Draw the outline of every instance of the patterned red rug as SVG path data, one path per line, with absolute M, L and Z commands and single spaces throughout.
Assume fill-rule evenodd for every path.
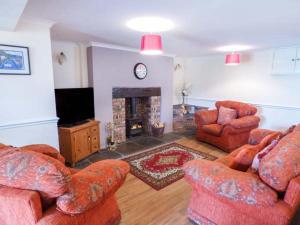
M 154 189 L 159 190 L 169 185 L 184 177 L 184 173 L 182 169 L 183 164 L 191 160 L 196 159 L 203 159 L 214 160 L 217 158 L 211 155 L 198 151 L 192 149 L 176 143 L 172 143 L 162 146 L 158 147 L 152 150 L 145 152 L 123 159 L 129 163 L 131 167 L 131 173 L 149 185 Z

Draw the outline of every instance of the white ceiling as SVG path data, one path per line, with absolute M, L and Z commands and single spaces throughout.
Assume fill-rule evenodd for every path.
M 0 30 L 3 30 L 10 31 L 14 30 L 21 15 L 26 5 L 27 1 L 28 0 L 0 0 Z
M 158 16 L 170 19 L 177 25 L 174 29 L 162 34 L 165 52 L 182 56 L 196 56 L 214 53 L 217 47 L 229 44 L 243 44 L 250 45 L 256 48 L 263 48 L 294 45 L 300 44 L 300 0 L 205 0 L 90 0 L 29 0 L 22 17 L 51 20 L 56 22 L 51 33 L 54 39 L 81 41 L 97 41 L 137 48 L 139 47 L 141 33 L 129 29 L 124 25 L 128 19 L 141 16 Z

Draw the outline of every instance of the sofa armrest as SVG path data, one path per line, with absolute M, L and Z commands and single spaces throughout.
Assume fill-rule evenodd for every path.
M 256 206 L 273 206 L 277 201 L 277 193 L 261 181 L 257 175 L 242 172 L 229 168 L 221 163 L 204 160 L 192 160 L 184 165 L 185 177 L 186 179 L 196 191 L 209 193 L 217 198 L 225 200 L 237 205 L 237 203 Z
M 218 114 L 217 108 L 213 110 L 200 110 L 195 113 L 195 118 L 196 124 L 200 125 L 204 125 L 213 124 L 217 122 Z
M 252 145 L 256 145 L 260 143 L 261 143 L 262 140 L 267 136 L 271 134 L 272 134 L 276 133 L 274 134 L 280 135 L 280 132 L 264 129 L 256 128 L 258 129 L 255 129 L 251 130 L 248 143 Z M 270 142 L 271 141 L 267 142 L 270 143 Z
M 241 118 L 235 119 L 233 120 L 228 123 L 227 126 L 232 126 L 234 128 L 239 129 L 251 127 L 257 127 L 260 121 L 260 118 L 256 116 L 246 116 Z
M 37 223 L 41 219 L 42 215 L 42 207 L 39 193 L 35 191 L 18 189 L 2 186 L 0 188 L 0 221 L 5 224 L 14 225 L 33 225 Z
M 65 213 L 72 215 L 82 213 L 87 210 L 94 207 L 99 204 L 103 202 L 117 191 L 119 187 L 123 184 L 130 169 L 129 165 L 125 161 L 117 160 L 104 160 L 92 164 L 84 169 L 78 172 L 73 175 L 69 184 L 69 191 L 63 195 L 57 198 L 57 202 L 56 203 L 59 209 Z
M 234 157 L 234 163 L 232 167 L 230 168 L 236 169 L 241 171 L 245 171 L 251 166 L 256 154 L 262 150 L 268 145 L 272 142 L 272 140 L 276 139 L 280 134 L 279 132 L 273 132 L 263 138 L 257 145 L 253 145 L 247 144 L 239 148 L 240 150 L 238 154 Z
M 293 210 L 297 210 L 300 205 L 300 176 L 298 176 L 290 181 L 286 192 L 284 198 L 284 202 L 285 202 L 291 206 Z

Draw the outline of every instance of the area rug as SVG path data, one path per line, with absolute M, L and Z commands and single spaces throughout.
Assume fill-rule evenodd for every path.
M 158 147 L 148 151 L 123 159 L 129 163 L 131 168 L 131 173 L 138 178 L 149 185 L 154 189 L 159 190 L 169 185 L 184 177 L 184 173 L 182 169 L 183 164 L 191 160 L 196 159 L 207 159 L 212 161 L 217 158 L 206 153 L 201 152 L 176 143 L 172 143 L 162 146 Z

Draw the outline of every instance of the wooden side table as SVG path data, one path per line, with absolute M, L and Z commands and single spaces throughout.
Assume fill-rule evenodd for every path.
M 61 154 L 65 157 L 66 161 L 74 167 L 77 162 L 94 153 L 95 152 L 100 150 L 100 135 L 99 126 L 100 122 L 98 121 L 92 120 L 88 122 L 80 125 L 69 127 L 59 127 L 58 132 L 59 130 L 59 140 L 60 150 Z

